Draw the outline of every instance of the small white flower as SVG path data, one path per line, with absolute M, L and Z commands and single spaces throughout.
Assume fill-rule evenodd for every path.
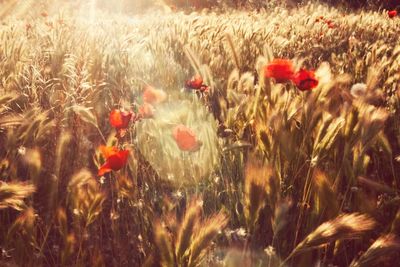
M 80 213 L 78 209 L 73 209 L 73 214 L 78 215 L 76 216 L 80 215 Z
M 179 199 L 183 197 L 183 193 L 182 192 L 178 190 L 179 191 L 177 191 L 174 193 L 175 197 Z
M 265 248 L 264 252 L 269 256 L 272 257 L 270 256 L 274 256 L 276 255 L 274 247 L 270 246 L 266 247 L 268 248 Z
M 23 156 L 26 154 L 26 147 L 22 146 L 21 145 L 18 149 L 18 153 Z
M 246 230 L 243 228 L 238 228 L 236 232 L 239 236 L 244 237 L 247 235 Z

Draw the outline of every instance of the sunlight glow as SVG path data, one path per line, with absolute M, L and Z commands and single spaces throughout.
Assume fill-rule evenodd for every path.
M 94 23 L 96 18 L 96 0 L 90 0 L 89 5 L 89 11 L 90 13 L 89 18 L 91 23 Z
M 4 18 L 10 15 L 14 15 L 16 17 L 20 18 L 24 16 L 28 11 L 32 9 L 32 6 L 34 1 L 32 0 L 27 0 L 22 2 L 17 0 L 13 0 L 11 1 L 7 1 L 3 3 L 0 3 L 0 19 Z

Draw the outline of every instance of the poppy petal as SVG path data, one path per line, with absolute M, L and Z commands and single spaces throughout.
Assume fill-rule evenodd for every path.
M 125 129 L 129 127 L 129 124 L 134 114 L 133 112 L 129 112 L 113 109 L 110 113 L 109 119 L 111 126 L 117 129 Z
M 143 93 L 143 100 L 148 103 L 153 104 L 157 104 L 163 102 L 167 97 L 166 93 L 162 90 L 153 88 L 154 87 L 147 86 L 144 92 Z
M 304 91 L 310 90 L 318 86 L 318 81 L 315 76 L 315 72 L 302 69 L 300 71 L 296 73 L 293 79 L 293 81 L 296 85 L 299 90 Z
M 180 150 L 184 151 L 188 151 L 192 152 L 196 151 L 200 148 L 201 144 L 197 139 L 195 134 L 192 130 L 187 127 L 183 125 L 177 125 L 173 130 L 173 136 Z
M 293 78 L 294 72 L 294 70 L 293 65 L 291 61 L 286 59 L 275 59 L 264 67 L 264 74 L 265 78 L 273 78 L 278 83 L 283 83 L 289 81 Z
M 121 169 L 126 165 L 129 154 L 129 150 L 123 150 L 117 151 L 119 150 L 115 147 L 111 147 L 101 146 L 100 149 L 105 156 L 106 158 L 106 162 L 99 168 L 98 175 L 101 176 L 113 170 L 117 171 Z
M 102 176 L 107 173 L 112 171 L 112 169 L 110 167 L 108 162 L 107 162 L 101 166 L 98 171 L 98 176 Z
M 113 147 L 109 147 L 107 146 L 101 145 L 99 148 L 100 151 L 105 159 L 106 159 L 115 154 L 119 151 L 118 150 L 117 148 L 112 146 Z
M 121 112 L 122 111 L 114 109 L 116 110 L 112 110 L 110 114 L 109 119 L 111 126 L 116 127 L 114 128 L 119 128 L 121 127 L 123 123 L 122 118 Z
M 123 150 L 109 157 L 107 160 L 108 165 L 112 170 L 117 171 L 123 168 L 126 164 L 129 153 L 129 151 L 127 150 Z
M 186 86 L 188 89 L 192 89 L 199 90 L 203 85 L 203 78 L 199 75 L 197 74 L 191 78 L 191 80 L 186 81 Z
M 397 16 L 397 11 L 395 10 L 392 10 L 388 11 L 388 14 L 389 18 L 393 18 Z

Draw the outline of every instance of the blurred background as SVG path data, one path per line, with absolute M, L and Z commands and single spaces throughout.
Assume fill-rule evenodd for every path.
M 267 8 L 278 4 L 293 7 L 309 1 L 301 0 L 283 0 L 279 1 L 275 0 L 118 0 L 114 1 L 102 0 L 42 0 L 38 1 L 32 0 L 0 0 L 0 6 L 3 12 L 6 8 L 22 6 L 42 5 L 47 8 L 51 7 L 55 8 L 61 4 L 68 4 L 74 7 L 89 5 L 111 12 L 117 12 L 133 14 L 141 13 L 146 10 L 174 10 L 178 9 L 185 10 L 198 10 L 206 8 L 226 8 L 230 7 L 237 8 L 254 8 L 258 9 Z M 400 6 L 399 0 L 320 0 L 318 1 L 311 1 L 312 3 L 317 2 L 325 3 L 336 7 L 351 8 L 357 8 L 375 9 L 379 8 L 386 9 L 393 9 Z

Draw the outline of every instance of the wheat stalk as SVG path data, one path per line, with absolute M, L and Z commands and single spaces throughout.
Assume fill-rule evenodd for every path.
M 282 264 L 286 263 L 290 259 L 295 256 L 305 252 L 311 250 L 315 249 L 321 246 L 337 240 L 358 238 L 364 233 L 373 229 L 376 224 L 374 220 L 368 216 L 363 214 L 355 213 L 347 214 L 341 215 L 334 219 L 326 222 L 320 225 L 301 242 L 295 247 L 288 257 L 284 260 Z
M 199 223 L 199 218 L 201 210 L 201 205 L 199 201 L 193 200 L 186 212 L 183 220 L 180 226 L 178 234 L 176 249 L 176 256 L 179 262 L 183 263 L 185 254 L 190 246 L 190 244 L 193 240 L 195 226 Z
M 0 209 L 11 208 L 15 209 L 20 211 L 24 209 L 25 207 L 24 199 L 27 198 L 35 192 L 35 186 L 29 183 L 13 182 L 10 183 L 0 182 Z
M 394 252 L 400 252 L 400 243 L 398 239 L 395 235 L 391 234 L 387 234 L 380 237 L 369 247 L 367 251 L 362 254 L 357 260 L 353 260 L 349 267 L 360 267 L 375 266 L 381 257 L 385 256 Z

